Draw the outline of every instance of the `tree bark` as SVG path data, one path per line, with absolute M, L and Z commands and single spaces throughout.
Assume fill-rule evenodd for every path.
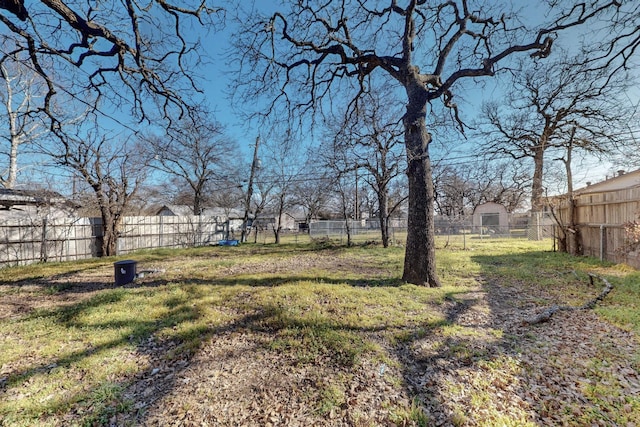
M 568 210 L 568 222 L 567 229 L 565 233 L 566 239 L 566 251 L 571 254 L 577 256 L 582 255 L 581 240 L 580 231 L 577 222 L 577 215 L 576 202 L 573 191 L 572 158 L 573 145 L 576 129 L 575 125 L 572 129 L 567 149 L 567 155 L 565 164 L 567 180 Z
M 194 193 L 193 213 L 196 217 L 197 216 L 201 215 L 203 210 L 202 203 L 202 189 L 198 187 Z
M 386 248 L 389 246 L 389 223 L 388 219 L 389 215 L 388 210 L 388 197 L 386 185 L 378 193 L 378 198 L 379 210 L 378 216 L 380 223 L 381 236 L 383 247 Z
M 540 214 L 542 211 L 543 205 L 542 201 L 543 191 L 543 179 L 544 159 L 545 143 L 541 139 L 539 146 L 535 148 L 534 159 L 534 171 L 532 183 L 531 210 L 531 220 L 530 222 L 532 230 L 529 234 L 529 238 L 533 240 L 541 240 L 540 225 Z
M 275 244 L 280 244 L 280 231 L 278 227 L 276 225 L 273 229 Z
M 426 89 L 416 80 L 406 85 L 408 97 L 407 111 L 404 120 L 409 198 L 407 236 L 404 265 L 403 281 L 417 285 L 436 287 L 442 286 L 436 273 L 434 226 L 434 191 L 431 164 L 428 150 L 431 140 L 431 136 L 426 129 L 426 116 L 427 94 Z
M 102 250 L 102 256 L 106 257 L 111 256 L 117 255 L 117 247 L 118 231 L 119 225 L 117 220 L 113 218 L 113 216 L 107 213 L 102 212 L 103 233 Z
M 278 203 L 277 217 L 273 229 L 275 240 L 275 244 L 281 244 L 282 219 L 284 214 L 285 194 L 281 193 L 279 196 Z

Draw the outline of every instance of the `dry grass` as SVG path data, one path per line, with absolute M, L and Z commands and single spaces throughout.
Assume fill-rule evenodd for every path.
M 120 288 L 113 288 L 113 259 L 7 269 L 0 272 L 0 425 L 294 425 L 361 426 L 396 425 L 640 425 L 638 318 L 624 314 L 638 308 L 637 272 L 544 251 L 550 244 L 511 240 L 466 242 L 467 250 L 451 245 L 438 251 L 439 270 L 445 286 L 435 290 L 400 283 L 403 248 L 385 249 L 372 245 L 349 248 L 325 244 L 249 245 L 135 253 L 139 270 L 163 270 Z M 599 292 L 586 281 L 588 271 L 606 275 L 617 288 L 595 312 L 560 313 L 546 324 L 524 327 L 519 321 L 551 303 L 580 304 Z

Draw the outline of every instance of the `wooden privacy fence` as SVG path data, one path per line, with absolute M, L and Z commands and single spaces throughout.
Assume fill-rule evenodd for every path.
M 69 261 L 101 256 L 102 235 L 101 218 L 49 218 L 45 217 L 0 221 L 0 267 L 29 264 L 35 262 Z M 156 216 L 150 217 L 137 216 L 123 218 L 117 249 L 119 255 L 142 249 L 186 247 L 208 245 L 227 237 L 228 223 L 217 217 L 205 216 Z
M 637 223 L 640 210 L 640 186 L 630 188 L 597 192 L 586 192 L 574 196 L 574 224 L 580 235 L 583 254 L 618 263 L 625 263 L 640 269 L 640 254 L 636 248 L 633 236 L 628 234 L 625 224 Z M 569 225 L 569 201 L 565 199 L 557 210 L 557 215 L 561 225 Z

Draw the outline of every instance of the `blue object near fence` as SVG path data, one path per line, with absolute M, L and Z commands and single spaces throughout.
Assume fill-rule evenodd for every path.
M 220 240 L 218 241 L 218 245 L 225 246 L 238 246 L 239 242 L 238 240 L 230 240 L 226 239 L 228 240 Z
M 115 275 L 115 286 L 121 286 L 133 282 L 136 276 L 136 270 L 137 262 L 133 260 L 122 260 L 114 263 Z

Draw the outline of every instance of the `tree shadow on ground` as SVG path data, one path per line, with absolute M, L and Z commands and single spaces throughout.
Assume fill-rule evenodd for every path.
M 68 270 L 63 273 L 48 276 L 44 277 L 40 274 L 34 274 L 34 276 L 16 280 L 0 279 L 0 287 L 5 286 L 11 286 L 20 287 L 32 285 L 40 285 L 48 283 L 56 282 L 71 278 L 85 272 L 97 270 L 95 265 L 87 265 L 85 266 L 80 266 L 76 268 Z M 12 270 L 6 271 L 0 270 L 5 278 L 10 276 Z
M 418 402 L 426 420 L 425 425 L 450 426 L 455 425 L 466 425 L 470 420 L 463 402 L 450 400 L 454 388 L 465 385 L 454 383 L 459 380 L 458 373 L 462 371 L 470 371 L 480 364 L 492 363 L 500 352 L 495 349 L 503 344 L 493 334 L 482 330 L 485 326 L 482 321 L 474 318 L 479 314 L 475 313 L 479 293 L 470 291 L 469 293 L 461 292 L 448 297 L 448 303 L 444 313 L 444 320 L 438 325 L 423 325 L 418 328 L 405 340 L 400 342 L 395 346 L 396 358 L 401 362 L 402 376 L 406 392 L 414 402 Z
M 633 391 L 626 385 L 630 378 L 638 378 L 638 365 L 633 369 L 633 355 L 637 350 L 637 341 L 633 334 L 606 323 L 590 310 L 557 313 L 550 321 L 531 325 L 524 321 L 552 305 L 580 305 L 599 294 L 601 287 L 592 285 L 586 272 L 602 265 L 598 260 L 572 257 L 545 251 L 535 251 L 526 253 L 497 256 L 474 255 L 471 259 L 481 266 L 480 280 L 490 315 L 486 326 L 500 333 L 501 337 L 493 342 L 487 353 L 495 363 L 487 366 L 486 358 L 472 359 L 473 365 L 481 368 L 492 381 L 486 385 L 496 400 L 502 400 L 502 404 L 496 406 L 496 418 L 500 413 L 507 414 L 519 424 L 542 425 L 621 425 L 637 422 L 640 417 L 632 415 L 636 408 L 640 410 L 640 400 L 619 399 L 615 396 L 629 396 Z
M 308 318 L 293 314 L 284 305 L 252 303 L 220 324 L 201 324 L 196 321 L 206 316 L 196 302 L 198 295 L 165 300 L 166 311 L 161 317 L 149 320 L 137 319 L 134 315 L 121 320 L 111 318 L 88 323 L 84 319 L 85 314 L 101 308 L 114 306 L 122 302 L 128 291 L 151 292 L 171 286 L 173 282 L 156 277 L 131 283 L 120 289 L 106 283 L 94 289 L 101 292 L 75 304 L 36 310 L 25 318 L 53 322 L 62 328 L 79 329 L 93 333 L 123 330 L 118 336 L 58 356 L 43 359 L 3 374 L 2 393 L 54 370 L 66 370 L 72 375 L 86 359 L 103 355 L 115 350 L 131 351 L 145 360 L 148 366 L 124 377 L 88 384 L 78 393 L 68 393 L 65 398 L 40 404 L 39 413 L 57 413 L 68 407 L 71 414 L 99 424 L 128 419 L 144 422 L 149 407 L 171 393 L 182 384 L 175 383 L 205 342 L 233 331 L 244 331 L 265 333 L 277 338 L 286 329 L 289 338 L 305 343 L 306 348 L 299 350 L 306 361 L 320 357 L 342 366 L 354 366 L 361 350 L 352 348 L 372 334 L 380 336 L 390 333 L 398 333 L 398 329 L 384 326 L 361 327 L 320 316 Z M 467 345 L 463 340 L 448 338 L 445 343 L 447 350 L 425 358 L 413 357 L 409 347 L 416 340 L 412 338 L 395 346 L 396 357 L 404 365 L 402 369 L 407 391 L 411 396 L 425 396 L 425 390 L 419 391 L 414 379 L 435 361 L 449 359 L 452 346 L 461 349 Z M 307 276 L 272 276 L 260 279 L 228 277 L 211 280 L 190 279 L 177 281 L 178 286 L 190 287 L 194 286 L 268 288 L 309 280 Z M 425 332 L 432 333 L 444 325 L 453 325 L 469 308 L 472 303 L 460 300 L 461 294 L 451 293 L 447 297 L 449 306 L 444 320 L 420 325 L 414 330 L 405 331 L 404 336 L 421 337 Z M 378 287 L 397 287 L 401 283 L 388 279 L 357 279 L 343 280 L 326 277 L 316 279 L 318 284 Z M 119 390 L 121 395 L 99 405 L 95 401 L 106 386 Z M 444 413 L 435 395 L 428 395 L 429 412 Z M 74 286 L 59 292 L 70 294 L 82 288 L 83 282 L 76 282 Z M 180 330 L 167 336 L 166 329 Z M 362 337 L 356 339 L 349 333 L 355 333 Z M 87 282 L 86 287 L 95 283 Z
M 151 419 L 158 403 L 181 388 L 188 369 L 206 369 L 206 366 L 191 366 L 193 358 L 209 343 L 227 339 L 230 333 L 258 333 L 269 337 L 269 342 L 255 344 L 259 346 L 268 345 L 268 352 L 289 351 L 295 344 L 300 358 L 295 364 L 313 365 L 315 360 L 331 361 L 334 369 L 326 371 L 329 380 L 355 367 L 367 348 L 357 348 L 359 341 L 379 340 L 398 362 L 404 391 L 413 406 L 405 418 L 406 424 L 445 425 L 474 424 L 477 420 L 473 412 L 480 404 L 495 405 L 501 392 L 530 397 L 527 385 L 537 385 L 523 365 L 521 350 L 532 348 L 540 342 L 536 336 L 545 332 L 546 326 L 519 327 L 513 316 L 516 309 L 530 310 L 532 301 L 539 301 L 539 295 L 526 295 L 526 287 L 510 288 L 509 283 L 495 283 L 496 266 L 507 268 L 525 261 L 509 257 L 478 257 L 485 278 L 480 282 L 481 288 L 447 293 L 441 306 L 442 316 L 434 320 L 400 328 L 381 325 L 362 327 L 319 314 L 314 316 L 292 312 L 284 301 L 266 303 L 248 298 L 241 293 L 233 295 L 234 301 L 220 302 L 220 308 L 230 311 L 218 322 L 198 322 L 207 316 L 206 307 L 198 302 L 202 295 L 195 293 L 163 299 L 163 313 L 152 319 L 139 319 L 132 315 L 125 319 L 111 318 L 87 323 L 82 317 L 93 310 L 118 304 L 133 291 L 140 293 L 169 292 L 171 287 L 254 288 L 257 292 L 270 288 L 309 280 L 308 276 L 274 275 L 262 278 L 222 277 L 211 280 L 193 279 L 164 280 L 161 275 L 150 276 L 119 289 L 105 283 L 100 293 L 78 303 L 34 312 L 31 316 L 57 323 L 63 328 L 73 329 L 84 328 L 95 333 L 123 330 L 119 336 L 57 356 L 22 364 L 19 368 L 2 374 L 0 395 L 37 377 L 62 368 L 76 375 L 78 367 L 87 359 L 122 348 L 133 358 L 139 357 L 145 363 L 128 374 L 100 383 L 87 384 L 84 390 L 67 394 L 63 401 L 44 402 L 37 406 L 40 413 L 59 413 L 67 410 L 71 418 L 76 417 L 100 424 L 145 423 Z M 319 284 L 394 288 L 401 284 L 391 279 L 356 279 L 342 280 L 330 277 L 315 278 Z M 522 420 L 543 420 L 549 411 L 523 399 Z M 98 406 L 100 391 L 110 384 L 121 391 Z M 516 365 L 504 378 L 497 374 L 509 360 Z M 557 365 L 550 363 L 539 368 L 553 374 L 560 373 Z M 485 383 L 479 384 L 482 373 L 491 374 Z M 232 359 L 238 355 L 232 352 L 225 356 Z M 254 347 L 255 354 L 264 348 Z M 70 288 L 60 292 L 75 292 Z
M 430 425 L 514 425 L 561 424 L 568 421 L 579 412 L 602 411 L 602 407 L 589 407 L 589 395 L 574 390 L 577 378 L 566 377 L 568 373 L 554 360 L 547 360 L 538 348 L 545 348 L 547 336 L 554 336 L 547 331 L 554 328 L 553 324 L 526 326 L 521 321 L 547 304 L 559 303 L 553 296 L 540 289 L 539 284 L 547 275 L 557 281 L 558 273 L 550 271 L 549 264 L 564 265 L 564 261 L 547 252 L 536 252 L 520 255 L 490 256 L 471 256 L 482 267 L 477 289 L 448 296 L 442 324 L 435 328 L 425 325 L 418 328 L 396 347 L 397 357 L 402 364 L 404 382 L 407 393 L 421 405 Z M 547 404 L 558 389 L 545 389 L 545 381 L 561 383 L 574 394 L 564 393 L 569 402 L 565 407 L 561 399 L 555 399 L 552 410 Z M 560 357 L 565 361 L 572 360 L 572 346 L 563 346 Z M 529 357 L 530 352 L 540 352 L 536 357 Z M 589 422 L 599 419 L 593 416 Z M 580 425 L 582 421 L 571 425 Z
M 55 323 L 60 329 L 75 330 L 81 329 L 83 333 L 98 334 L 98 343 L 85 342 L 77 349 L 54 356 L 39 358 L 28 357 L 34 362 L 20 362 L 16 368 L 10 370 L 4 365 L 0 381 L 0 396 L 11 396 L 16 388 L 39 381 L 46 377 L 64 372 L 66 376 L 81 376 L 89 379 L 91 373 L 85 371 L 88 359 L 95 357 L 105 357 L 104 363 L 108 363 L 114 351 L 124 358 L 134 358 L 142 356 L 148 366 L 141 370 L 135 369 L 129 374 L 111 376 L 104 380 L 83 382 L 81 387 L 75 387 L 65 392 L 61 398 L 51 398 L 31 403 L 29 411 L 34 421 L 45 422 L 47 415 L 69 411 L 64 418 L 73 423 L 81 419 L 84 424 L 110 425 L 119 424 L 119 416 L 131 419 L 131 411 L 138 412 L 132 418 L 139 418 L 149 403 L 158 399 L 173 389 L 176 375 L 158 376 L 163 371 L 171 371 L 175 374 L 186 367 L 203 342 L 212 336 L 262 323 L 266 319 L 277 314 L 274 307 L 238 316 L 230 321 L 215 325 L 191 324 L 204 316 L 199 307 L 188 300 L 179 302 L 167 300 L 167 311 L 159 319 L 143 320 L 134 318 L 94 320 L 89 322 L 82 319 L 88 312 L 121 302 L 127 295 L 120 289 L 111 289 L 75 304 L 33 311 L 22 320 Z M 134 391 L 139 391 L 142 384 L 146 399 L 145 406 L 136 406 Z M 106 335 L 119 330 L 116 338 L 99 339 L 100 332 Z M 112 391 L 110 398 L 103 402 L 103 391 L 107 388 Z M 163 331 L 178 328 L 182 330 L 167 336 Z
M 34 415 L 69 412 L 64 416 L 99 424 L 119 424 L 119 420 L 132 420 L 143 423 L 149 407 L 181 386 L 176 381 L 205 343 L 213 339 L 218 339 L 233 331 L 267 334 L 287 346 L 300 344 L 299 355 L 306 363 L 319 357 L 337 364 L 337 370 L 354 365 L 362 350 L 356 348 L 363 340 L 352 334 L 371 334 L 386 333 L 385 326 L 359 327 L 320 316 L 307 317 L 291 312 L 285 305 L 242 301 L 245 306 L 218 324 L 198 322 L 206 316 L 197 302 L 199 295 L 195 293 L 181 298 L 164 299 L 165 311 L 160 317 L 149 319 L 136 318 L 134 312 L 124 318 L 108 316 L 103 319 L 86 320 L 92 312 L 116 307 L 132 296 L 131 291 L 141 293 L 170 292 L 170 287 L 190 288 L 195 286 L 268 288 L 307 279 L 308 277 L 277 277 L 257 279 L 186 280 L 176 284 L 156 278 L 147 282 L 134 282 L 126 288 L 115 288 L 106 285 L 96 294 L 72 304 L 35 310 L 16 322 L 34 321 L 57 325 L 61 329 L 106 337 L 117 331 L 116 337 L 101 339 L 96 343 L 78 343 L 74 350 L 57 352 L 54 356 L 34 358 L 2 373 L 1 394 L 13 393 L 23 385 L 64 371 L 65 375 L 91 377 L 82 369 L 92 358 L 106 357 L 105 363 L 109 363 L 108 354 L 115 352 L 125 359 L 139 357 L 145 362 L 130 373 L 98 381 L 82 381 L 81 390 L 69 391 L 62 397 L 41 402 L 32 409 Z M 362 280 L 344 281 L 321 277 L 319 284 L 362 286 Z M 107 389 L 119 391 L 99 404 L 102 393 Z M 70 293 L 83 284 L 79 281 L 73 288 L 60 291 Z M 377 286 L 388 286 L 387 281 L 371 281 Z

